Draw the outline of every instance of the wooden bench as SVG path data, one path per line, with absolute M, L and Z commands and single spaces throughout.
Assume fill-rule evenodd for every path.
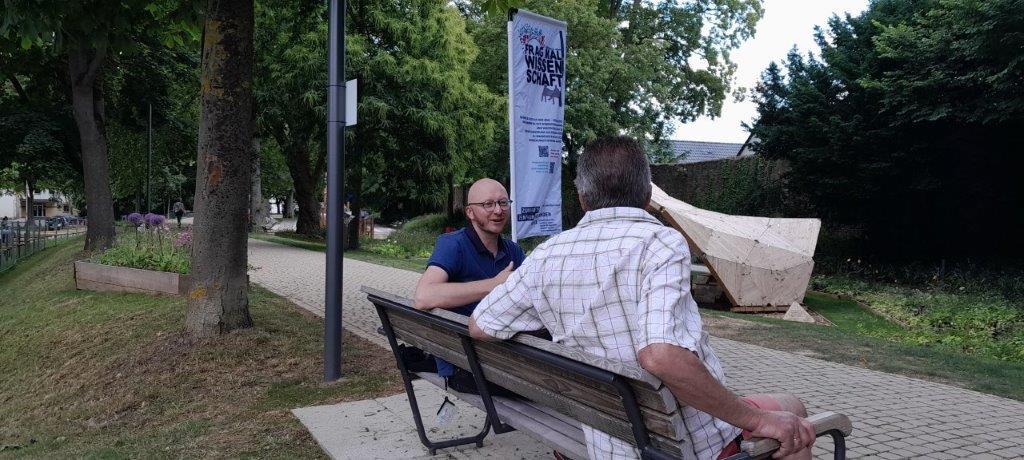
M 474 443 L 478 446 L 491 430 L 498 434 L 518 429 L 528 433 L 569 457 L 583 459 L 588 456 L 580 421 L 636 446 L 646 459 L 683 458 L 687 441 L 679 404 L 666 386 L 635 364 L 599 357 L 522 333 L 508 341 L 482 342 L 469 337 L 466 317 L 444 310 L 427 312 L 414 309 L 410 300 L 363 286 L 376 309 L 402 375 L 420 440 L 432 455 L 442 448 Z M 485 426 L 474 436 L 435 442 L 427 438 L 411 382 L 412 376 L 399 356 L 399 340 L 473 372 L 480 396 L 449 391 L 462 400 L 483 410 L 487 415 Z M 853 431 L 849 419 L 841 414 L 821 413 L 810 418 L 818 435 L 831 435 L 835 444 L 835 459 L 845 458 L 845 437 Z M 736 459 L 768 457 L 779 445 L 773 440 L 761 439 L 742 442 L 742 453 L 731 458 Z M 485 382 L 491 382 L 521 395 L 526 399 L 491 397 Z M 435 374 L 420 372 L 419 377 L 444 388 L 443 380 Z

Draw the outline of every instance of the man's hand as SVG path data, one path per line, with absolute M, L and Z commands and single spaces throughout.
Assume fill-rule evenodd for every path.
M 514 266 L 514 262 L 510 262 L 508 266 L 500 272 L 494 277 L 492 279 L 494 282 L 494 288 L 504 283 L 512 272 Z
M 774 439 L 780 442 L 781 446 L 772 458 L 781 458 L 809 447 L 815 442 L 815 435 L 813 425 L 805 419 L 788 412 L 772 411 L 763 411 L 757 421 L 755 429 L 751 430 L 753 436 Z

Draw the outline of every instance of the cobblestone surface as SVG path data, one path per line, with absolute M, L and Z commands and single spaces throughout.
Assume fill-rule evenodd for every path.
M 1018 438 L 1024 430 L 1024 403 L 950 386 L 825 361 L 714 337 L 712 342 L 725 367 L 728 386 L 739 394 L 781 392 L 795 393 L 806 403 L 811 413 L 827 410 L 847 414 L 854 421 L 854 435 L 847 440 L 850 458 L 1024 458 L 1024 445 Z M 323 316 L 325 259 L 322 253 L 256 240 L 249 240 L 250 264 L 259 268 L 251 273 L 252 280 L 318 315 Z M 419 273 L 348 259 L 344 259 L 344 303 L 343 320 L 346 330 L 384 346 L 386 342 L 375 330 L 380 324 L 375 311 L 358 288 L 364 285 L 406 296 L 411 295 Z M 815 448 L 817 457 L 826 455 L 831 443 L 822 438 Z

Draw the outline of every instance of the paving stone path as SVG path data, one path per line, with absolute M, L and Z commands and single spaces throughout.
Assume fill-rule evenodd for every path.
M 944 459 L 965 458 L 1024 459 L 1024 443 L 1020 440 L 1024 427 L 1024 403 L 950 386 L 825 361 L 720 338 L 712 338 L 712 343 L 725 366 L 728 386 L 739 394 L 758 392 L 789 392 L 801 396 L 812 413 L 829 410 L 847 414 L 854 421 L 854 435 L 847 441 L 851 458 L 921 458 Z M 325 259 L 322 253 L 251 239 L 249 243 L 250 264 L 259 268 L 251 273 L 252 280 L 318 315 L 323 316 Z M 419 273 L 348 259 L 344 259 L 344 302 L 343 320 L 345 329 L 386 347 L 386 340 L 375 332 L 380 323 L 376 313 L 358 287 L 365 285 L 409 297 Z M 816 457 L 827 456 L 827 450 L 815 446 Z M 521 458 L 530 458 L 532 454 L 522 452 Z M 820 445 L 831 444 L 827 439 L 821 439 Z

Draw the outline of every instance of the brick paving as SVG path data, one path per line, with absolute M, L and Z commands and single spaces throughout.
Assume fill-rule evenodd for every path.
M 1024 459 L 1024 444 L 1020 440 L 1020 433 L 1024 432 L 1024 403 L 960 388 L 825 361 L 720 338 L 712 338 L 712 343 L 725 366 L 728 386 L 739 394 L 759 392 L 790 392 L 802 398 L 812 413 L 827 410 L 848 414 L 854 423 L 854 435 L 848 440 L 849 458 L 965 458 Z M 318 315 L 323 316 L 325 259 L 322 253 L 256 240 L 249 240 L 250 264 L 259 268 L 251 273 L 252 280 Z M 343 320 L 346 330 L 384 346 L 387 342 L 375 332 L 379 324 L 376 312 L 358 289 L 364 285 L 406 296 L 411 296 L 418 273 L 349 259 L 344 259 L 344 302 Z M 828 440 L 822 439 L 815 448 L 816 458 L 827 455 Z

